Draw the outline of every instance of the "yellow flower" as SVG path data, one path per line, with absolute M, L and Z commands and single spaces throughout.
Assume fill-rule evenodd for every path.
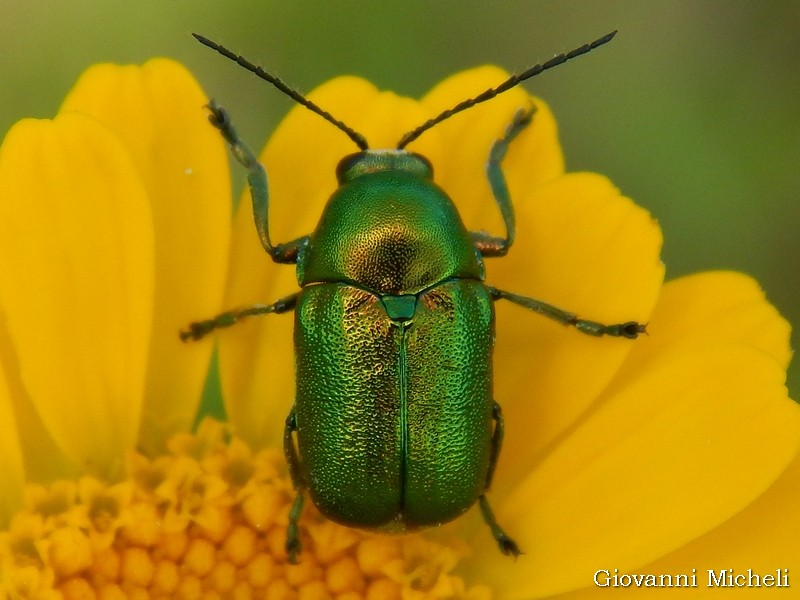
M 518 88 L 435 127 L 409 146 L 432 160 L 437 182 L 454 198 L 470 230 L 503 231 L 483 169 L 489 148 L 518 109 L 536 104 L 534 123 L 515 140 L 503 165 L 517 212 L 517 241 L 507 257 L 488 261 L 488 282 L 500 288 L 531 295 L 599 321 L 648 321 L 650 336 L 629 340 L 589 338 L 510 304 L 498 303 L 495 390 L 506 417 L 506 441 L 490 498 L 501 523 L 526 553 L 514 561 L 500 555 L 476 510 L 444 527 L 412 536 L 381 536 L 333 525 L 308 507 L 301 520 L 304 549 L 299 566 L 287 565 L 283 545 L 291 491 L 278 446 L 293 394 L 290 317 L 272 315 L 240 324 L 217 335 L 227 426 L 209 420 L 190 433 L 213 342 L 181 345 L 176 330 L 227 307 L 270 301 L 296 290 L 293 268 L 273 264 L 259 246 L 247 201 L 242 202 L 230 233 L 228 161 L 220 136 L 204 119 L 205 96 L 181 66 L 159 59 L 140 67 L 97 66 L 85 73 L 53 121 L 22 121 L 9 132 L 0 151 L 0 517 L 7 529 L 0 539 L 0 598 L 141 597 L 399 598 L 450 597 L 490 598 L 613 598 L 632 589 L 596 587 L 595 573 L 697 573 L 699 589 L 706 597 L 725 590 L 705 588 L 706 569 L 799 570 L 800 412 L 782 385 L 790 353 L 787 326 L 751 279 L 735 273 L 706 273 L 663 284 L 656 223 L 598 174 L 565 173 L 554 121 L 546 105 Z M 287 241 L 310 231 L 335 183 L 335 163 L 356 148 L 343 134 L 303 108 L 294 108 L 280 125 L 261 156 L 270 176 L 272 240 Z M 487 66 L 448 78 L 419 102 L 380 92 L 363 80 L 343 76 L 311 93 L 313 100 L 366 136 L 372 147 L 393 147 L 403 134 L 439 111 L 502 81 L 505 73 Z

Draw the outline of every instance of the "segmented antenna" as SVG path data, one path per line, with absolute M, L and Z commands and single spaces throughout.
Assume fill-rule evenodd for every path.
M 437 124 L 460 112 L 470 108 L 478 104 L 492 99 L 502 93 L 511 89 L 520 83 L 545 71 L 562 64 L 571 59 L 587 53 L 596 48 L 610 41 L 617 34 L 616 30 L 598 39 L 566 53 L 561 54 L 543 63 L 534 66 L 517 75 L 513 75 L 507 80 L 496 87 L 488 89 L 477 96 L 463 101 L 451 108 L 444 111 L 403 136 L 397 145 L 397 149 L 401 149 L 419 137 L 423 133 Z
M 268 73 L 258 66 L 253 64 L 243 57 L 197 33 L 191 33 L 199 42 L 238 64 L 272 85 L 295 101 L 323 118 L 345 133 L 362 151 L 367 150 L 369 146 L 364 136 L 355 131 L 344 123 L 338 120 L 279 79 L 279 78 Z

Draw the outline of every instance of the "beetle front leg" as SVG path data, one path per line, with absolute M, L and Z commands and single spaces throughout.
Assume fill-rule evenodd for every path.
M 180 331 L 179 335 L 182 341 L 198 340 L 219 328 L 232 326 L 242 319 L 251 316 L 258 316 L 271 313 L 280 314 L 295 309 L 299 292 L 289 295 L 269 305 L 257 304 L 251 306 L 222 313 L 211 319 L 190 323 L 186 329 Z
M 211 113 L 209 120 L 220 132 L 231 148 L 232 153 L 239 163 L 248 169 L 248 184 L 252 200 L 253 214 L 258 235 L 263 247 L 276 263 L 292 264 L 296 263 L 299 248 L 307 240 L 307 236 L 290 242 L 273 246 L 270 239 L 268 210 L 269 204 L 268 177 L 264 168 L 250 149 L 238 136 L 226 110 L 211 100 L 207 107 Z
M 289 470 L 290 479 L 296 492 L 296 496 L 290 511 L 285 547 L 290 564 L 297 564 L 297 555 L 301 552 L 302 546 L 299 533 L 299 524 L 304 502 L 304 486 L 301 474 L 299 457 L 293 439 L 293 434 L 297 429 L 295 408 L 293 406 L 286 420 L 284 432 L 284 450 Z
M 609 325 L 579 318 L 574 314 L 538 300 L 490 287 L 489 292 L 494 300 L 503 299 L 510 301 L 568 326 L 574 326 L 579 332 L 598 337 L 605 335 L 630 339 L 636 339 L 639 334 L 646 333 L 646 325 L 633 321 Z
M 471 232 L 474 245 L 483 256 L 504 256 L 515 240 L 515 215 L 507 185 L 501 166 L 510 144 L 518 134 L 530 124 L 535 108 L 530 108 L 526 110 L 519 110 L 514 116 L 503 137 L 496 141 L 492 146 L 486 168 L 487 175 L 494 198 L 501 212 L 506 230 L 505 238 L 494 237 L 485 232 Z

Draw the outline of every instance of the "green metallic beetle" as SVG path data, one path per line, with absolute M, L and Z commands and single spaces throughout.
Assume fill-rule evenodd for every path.
M 500 165 L 511 141 L 531 120 L 532 110 L 521 110 L 491 150 L 486 171 L 507 232 L 503 238 L 467 231 L 452 200 L 433 181 L 432 167 L 425 157 L 402 149 L 423 132 L 452 115 L 494 97 L 533 76 L 610 41 L 615 32 L 510 78 L 504 83 L 450 109 L 405 135 L 394 150 L 370 150 L 364 138 L 273 76 L 216 43 L 196 34 L 198 41 L 242 65 L 345 132 L 362 151 L 342 158 L 337 168 L 339 187 L 329 200 L 314 232 L 290 242 L 273 246 L 268 232 L 268 189 L 264 169 L 235 133 L 225 110 L 211 102 L 210 122 L 221 131 L 238 161 L 247 167 L 256 225 L 262 245 L 274 262 L 296 264 L 300 291 L 269 305 L 255 305 L 192 324 L 180 334 L 183 340 L 196 339 L 248 316 L 295 311 L 296 398 L 285 425 L 284 442 L 286 457 L 297 496 L 290 513 L 286 545 L 290 562 L 294 562 L 301 548 L 298 525 L 306 491 L 324 516 L 348 526 L 391 532 L 404 532 L 449 522 L 477 503 L 503 554 L 517 556 L 521 550 L 496 522 L 486 497 L 499 456 L 504 430 L 502 412 L 492 392 L 492 359 L 495 324 L 494 301 L 506 299 L 591 335 L 636 338 L 646 327 L 636 322 L 608 325 L 582 319 L 542 302 L 485 285 L 483 257 L 504 256 L 514 241 L 514 213 Z

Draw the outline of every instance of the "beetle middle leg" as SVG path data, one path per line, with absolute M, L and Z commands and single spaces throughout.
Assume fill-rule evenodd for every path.
M 633 321 L 608 325 L 597 322 L 579 318 L 575 314 L 535 299 L 490 287 L 487 288 L 494 300 L 503 299 L 510 301 L 568 326 L 573 326 L 580 332 L 597 337 L 605 335 L 613 337 L 623 337 L 629 339 L 636 339 L 639 334 L 646 333 L 646 325 Z
M 289 563 L 297 564 L 297 556 L 300 552 L 302 547 L 299 532 L 299 524 L 304 502 L 304 485 L 301 474 L 299 457 L 293 439 L 293 433 L 297 431 L 296 414 L 294 406 L 285 422 L 284 435 L 284 451 L 288 466 L 290 478 L 297 493 L 290 512 L 285 545 Z
M 507 535 L 497 522 L 484 492 L 479 498 L 479 505 L 484 520 L 488 526 L 502 553 L 516 557 L 522 553 L 515 541 Z M 495 425 L 491 443 L 490 457 L 485 486 L 485 490 L 488 490 L 491 484 L 499 456 L 504 434 L 504 421 L 500 405 L 495 401 L 493 405 L 493 417 Z
M 296 305 L 299 291 L 267 305 L 258 304 L 221 313 L 210 319 L 190 323 L 186 329 L 180 331 L 181 341 L 198 340 L 217 329 L 232 326 L 242 319 L 251 316 L 258 316 L 272 313 L 279 314 L 293 310 Z

